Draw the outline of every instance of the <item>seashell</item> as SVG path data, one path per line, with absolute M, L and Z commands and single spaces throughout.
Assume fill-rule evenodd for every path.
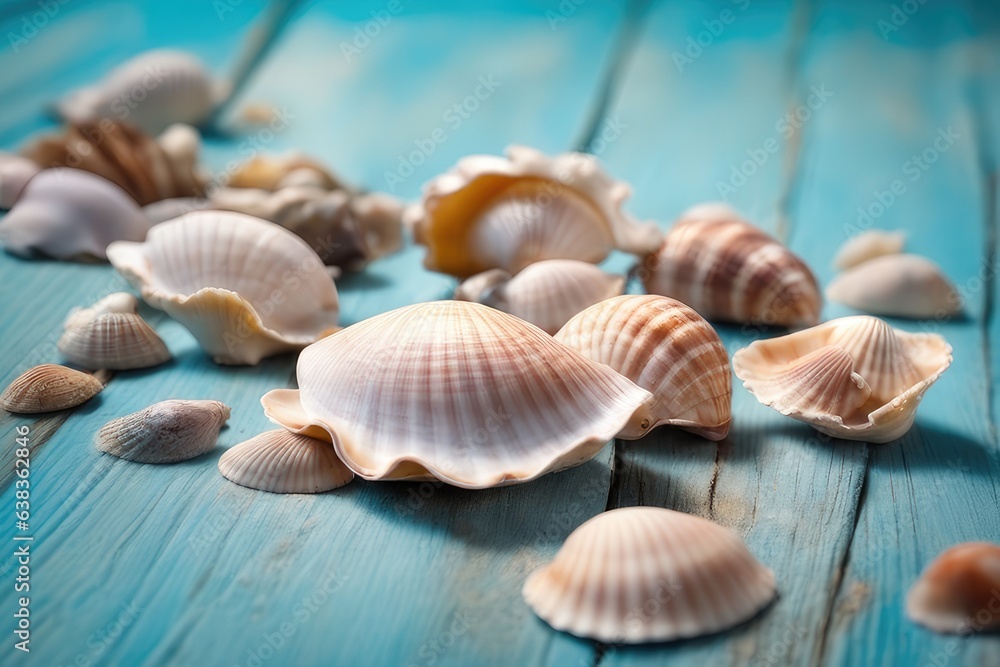
M 646 291 L 675 298 L 688 305 L 710 320 L 796 327 L 818 323 L 822 302 L 818 285 L 808 266 L 781 244 L 743 219 L 731 208 L 722 204 L 704 204 L 685 211 L 669 232 L 658 250 L 647 257 L 643 272 Z
M 910 254 L 894 254 L 874 258 L 847 270 L 833 280 L 826 290 L 826 295 L 829 300 L 876 315 L 910 318 L 941 318 L 961 313 L 962 300 L 952 283 L 946 278 L 938 265 L 926 258 Z
M 217 363 L 255 365 L 266 356 L 299 349 L 335 330 L 339 310 L 338 293 L 317 255 L 297 236 L 275 224 L 234 212 L 198 211 L 154 227 L 145 243 L 114 243 L 107 250 L 114 267 L 140 291 L 146 302 L 184 324 Z
M 97 315 L 86 322 L 67 327 L 56 346 L 67 360 L 84 368 L 121 370 L 146 368 L 162 364 L 171 359 L 171 354 L 162 340 L 143 318 L 135 313 L 112 312 Z M 73 321 L 78 322 L 82 319 L 78 314 Z
M 22 156 L 0 152 L 0 210 L 7 210 L 12 207 L 26 186 L 29 180 L 41 170 L 40 166 L 33 161 Z
M 361 228 L 368 251 L 369 260 L 394 253 L 403 247 L 402 233 L 404 206 L 398 199 L 384 193 L 371 192 L 353 195 L 348 203 Z
M 316 160 L 295 151 L 284 155 L 258 155 L 243 164 L 233 173 L 228 182 L 229 186 L 235 188 L 249 188 L 276 191 L 289 186 L 303 186 L 319 188 L 325 190 L 337 190 L 346 188 L 341 179 Z
M 32 414 L 62 410 L 78 406 L 99 394 L 105 385 L 95 376 L 58 365 L 46 364 L 33 367 L 15 379 L 0 395 L 0 407 L 9 412 L 21 414 Z
M 68 123 L 86 123 L 107 119 L 123 120 L 150 134 L 157 134 L 176 122 L 199 126 L 209 118 L 217 96 L 209 74 L 202 63 L 188 53 L 168 50 L 152 50 L 140 54 L 117 67 L 96 84 L 72 92 L 59 102 L 56 110 Z
M 594 157 L 572 152 L 550 158 L 533 149 L 521 146 L 510 146 L 504 157 L 480 155 L 463 158 L 454 169 L 426 183 L 421 203 L 408 210 L 405 218 L 413 227 L 415 241 L 426 246 L 425 267 L 463 278 L 497 267 L 515 274 L 530 264 L 547 259 L 576 259 L 597 264 L 615 248 L 639 255 L 654 251 L 663 236 L 653 224 L 640 224 L 621 209 L 623 203 L 631 194 L 631 188 L 606 176 Z
M 174 219 L 188 213 L 211 208 L 209 200 L 197 197 L 180 197 L 160 200 L 142 207 L 143 215 L 154 225 Z
M 976 632 L 1000 630 L 1000 611 L 995 607 L 1000 585 L 1000 545 L 984 542 L 968 542 L 949 548 L 937 557 L 925 570 L 910 590 L 906 599 L 906 611 L 910 619 L 935 631 L 945 633 L 969 634 Z
M 227 450 L 220 459 L 218 466 L 222 475 L 231 481 L 242 486 L 274 493 L 322 493 L 345 485 L 353 479 L 354 475 L 337 457 L 330 443 L 280 429 L 265 432 Z
M 740 537 L 729 529 L 699 517 L 657 507 L 628 507 L 596 515 L 572 532 L 551 563 L 533 572 L 523 586 L 522 596 L 535 613 L 557 630 L 613 644 L 665 641 L 717 633 L 751 619 L 776 597 L 775 575 L 753 557 Z
M 465 280 L 455 292 L 455 299 L 473 301 L 504 311 L 538 326 L 553 335 L 572 317 L 590 305 L 624 292 L 625 277 L 606 273 L 592 264 L 576 260 L 544 260 L 530 265 L 514 276 L 500 269 L 489 270 Z
M 98 316 L 111 313 L 137 313 L 138 299 L 131 294 L 124 292 L 115 292 L 104 297 L 89 307 L 72 309 L 64 322 L 64 330 L 77 326 L 83 326 L 89 323 Z
M 886 231 L 874 229 L 856 235 L 848 239 L 839 249 L 834 259 L 834 265 L 837 269 L 844 270 L 851 268 L 876 257 L 900 253 L 905 245 L 906 233 L 899 231 Z
M 158 142 L 127 124 L 105 120 L 73 125 L 58 134 L 42 136 L 24 148 L 22 153 L 38 164 L 48 167 L 70 167 L 88 171 L 103 177 L 119 186 L 141 205 L 169 198 L 192 197 L 201 193 L 204 186 L 204 179 L 197 171 L 197 159 L 201 139 L 193 128 L 180 125 L 171 126 Z
M 98 450 L 126 460 L 142 463 L 173 463 L 191 459 L 211 451 L 215 446 L 220 430 L 230 416 L 230 408 L 221 402 L 212 400 L 166 400 L 154 404 L 137 412 L 112 420 L 103 426 L 97 436 L 96 446 Z
M 755 342 L 734 354 L 733 365 L 736 374 L 759 401 L 790 417 L 809 424 L 822 433 L 844 439 L 883 443 L 899 438 L 912 426 L 917 407 L 923 395 L 951 363 L 951 348 L 940 335 L 932 334 L 913 334 L 893 329 L 875 317 L 856 316 L 834 320 L 807 330 L 773 339 Z
M 117 186 L 103 178 L 82 170 L 58 168 L 44 170 L 31 180 L 13 208 L 0 222 L 0 234 L 8 252 L 28 257 L 40 254 L 60 259 L 77 259 L 85 256 L 106 260 L 106 248 L 112 242 L 118 240 L 140 241 L 145 238 L 150 224 L 134 201 Z
M 570 320 L 556 335 L 556 339 L 595 361 L 609 366 L 652 394 L 654 400 L 646 409 L 652 420 L 652 427 L 667 425 L 679 427 L 714 441 L 725 439 L 730 427 L 732 389 L 728 353 L 713 327 L 691 308 L 669 297 L 624 295 L 605 300 L 588 308 Z M 623 433 L 618 436 L 627 439 L 637 434 Z
M 404 307 L 361 321 L 303 350 L 297 363 L 298 390 L 276 389 L 261 398 L 268 418 L 291 431 L 332 441 L 339 458 L 358 475 L 369 480 L 435 478 L 463 488 L 483 488 L 529 481 L 547 472 L 568 468 L 590 459 L 629 422 L 635 412 L 650 398 L 649 394 L 610 369 L 581 356 L 532 325 L 510 315 L 472 302 L 442 301 Z

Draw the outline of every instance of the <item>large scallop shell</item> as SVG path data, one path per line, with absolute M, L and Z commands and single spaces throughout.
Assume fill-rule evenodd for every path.
M 76 169 L 57 168 L 44 170 L 32 178 L 11 210 L 0 222 L 0 236 L 4 239 L 5 249 L 12 253 L 29 257 L 39 254 L 60 259 L 74 259 L 86 257 L 106 259 L 106 247 L 117 240 L 142 241 L 151 225 L 132 198 L 115 184 L 91 173 Z
M 140 291 L 147 302 L 184 324 L 216 362 L 224 364 L 257 364 L 263 357 L 304 347 L 335 330 L 339 310 L 337 290 L 324 269 L 319 257 L 297 236 L 273 223 L 234 212 L 198 211 L 153 227 L 146 243 L 114 243 L 107 250 L 112 263 Z
M 926 569 L 908 593 L 906 601 L 907 615 L 913 620 L 938 632 L 964 634 L 976 632 L 1000 630 L 1000 545 L 984 542 L 970 542 L 951 547 L 939 555 Z
M 902 436 L 912 425 L 918 405 L 923 395 L 951 363 L 951 348 L 940 335 L 932 334 L 913 334 L 893 329 L 875 317 L 857 316 L 834 320 L 806 330 L 777 338 L 755 342 L 734 354 L 733 365 L 736 374 L 760 402 L 834 437 L 878 443 L 888 442 Z
M 479 155 L 463 158 L 455 168 L 425 184 L 422 202 L 407 212 L 407 221 L 414 226 L 415 241 L 427 246 L 425 267 L 464 278 L 492 268 L 501 268 L 513 274 L 536 261 L 561 258 L 600 262 L 615 248 L 636 254 L 652 252 L 663 237 L 654 224 L 640 224 L 621 209 L 623 203 L 631 194 L 630 187 L 607 176 L 593 157 L 573 152 L 550 158 L 533 149 L 521 146 L 508 147 L 506 157 Z
M 576 260 L 544 260 L 530 265 L 514 276 L 500 269 L 493 269 L 469 278 L 460 285 L 454 294 L 456 299 L 478 302 L 514 315 L 539 327 L 554 335 L 567 321 L 582 310 L 600 301 L 622 293 L 625 286 L 625 277 L 609 274 L 592 264 Z
M 216 100 L 215 87 L 202 63 L 188 53 L 168 50 L 153 50 L 140 54 L 117 67 L 96 84 L 72 92 L 58 103 L 58 113 L 70 123 L 84 123 L 105 119 L 123 120 L 151 134 L 157 134 L 176 122 L 198 126 L 209 118 Z
M 206 453 L 215 447 L 219 432 L 230 416 L 230 408 L 221 402 L 212 400 L 166 400 L 154 404 L 144 409 L 108 422 L 98 433 L 96 446 L 99 450 L 127 460 L 143 463 L 173 463 L 191 459 Z
M 826 290 L 827 299 L 875 315 L 890 316 L 919 319 L 924 318 L 941 318 L 954 315 L 961 311 L 962 301 L 953 284 L 947 279 L 938 265 L 925 257 L 909 254 L 890 254 L 871 259 L 847 270 L 833 280 Z
M 95 376 L 58 365 L 45 364 L 33 367 L 15 379 L 0 395 L 0 407 L 9 412 L 21 414 L 32 414 L 62 410 L 82 404 L 102 391 L 104 384 Z
M 20 196 L 30 179 L 40 171 L 41 167 L 33 161 L 19 155 L 0 153 L 0 210 L 9 210 Z
M 482 488 L 528 481 L 548 472 L 571 467 L 591 458 L 626 425 L 650 395 L 619 374 L 576 353 L 537 328 L 510 315 L 474 303 L 447 301 L 406 306 L 355 324 L 303 350 L 297 364 L 298 390 L 273 390 L 261 399 L 269 418 L 292 431 L 332 440 L 339 458 L 364 479 L 438 479 L 464 488 Z
M 877 257 L 900 253 L 905 245 L 906 233 L 899 231 L 870 230 L 851 237 L 841 246 L 834 259 L 834 266 L 841 270 L 845 270 Z
M 818 285 L 810 269 L 788 249 L 759 229 L 744 220 L 730 207 L 720 204 L 706 204 L 687 209 L 668 233 L 659 249 L 647 257 L 641 272 L 647 292 L 672 297 L 690 306 L 709 320 L 784 326 L 809 326 L 818 322 L 822 301 Z
M 227 450 L 220 459 L 218 466 L 222 475 L 231 481 L 242 486 L 274 493 L 321 493 L 343 486 L 353 479 L 354 473 L 341 462 L 329 442 L 279 429 L 265 432 Z
M 652 393 L 653 401 L 647 409 L 655 427 L 661 425 L 677 426 L 712 440 L 721 440 L 728 434 L 731 418 L 731 377 L 728 354 L 718 335 L 709 323 L 689 307 L 669 297 L 623 295 L 597 303 L 571 319 L 556 335 L 556 339 L 598 362 L 609 366 Z M 636 434 L 622 433 L 619 437 L 627 438 Z
M 552 562 L 531 574 L 522 588 L 526 603 L 551 626 L 578 636 L 615 644 L 666 641 L 715 633 L 747 621 L 769 604 L 776 595 L 774 574 L 755 559 L 739 536 L 729 529 L 699 517 L 656 507 L 632 507 L 609 511 L 592 518 L 572 532 Z

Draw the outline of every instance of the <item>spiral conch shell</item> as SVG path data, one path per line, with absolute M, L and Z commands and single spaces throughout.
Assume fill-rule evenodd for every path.
M 96 446 L 98 450 L 120 458 L 141 463 L 175 463 L 200 456 L 214 448 L 220 431 L 230 416 L 230 408 L 221 402 L 212 400 L 166 400 L 154 404 L 144 409 L 108 422 L 98 433 Z
M 165 344 L 148 323 L 136 312 L 137 300 L 132 295 L 125 293 L 114 293 L 88 308 L 75 310 L 67 319 L 64 332 L 57 344 L 58 349 L 70 361 L 85 368 L 118 370 L 146 368 L 158 365 L 170 360 L 171 355 Z
M 590 459 L 631 420 L 650 395 L 619 374 L 576 353 L 537 328 L 510 315 L 472 302 L 442 301 L 404 307 L 361 321 L 303 350 L 297 364 L 298 390 L 273 390 L 261 399 L 268 417 L 291 431 L 331 440 L 340 459 L 359 476 L 368 480 L 434 478 L 464 488 L 483 488 L 529 481 L 547 472 L 568 468 Z
M 464 278 L 497 267 L 514 274 L 530 264 L 544 259 L 575 259 L 595 263 L 602 260 L 615 248 L 635 254 L 645 254 L 658 248 L 662 235 L 654 224 L 640 224 L 621 209 L 623 203 L 631 194 L 630 187 L 607 176 L 593 157 L 573 152 L 550 158 L 533 149 L 521 146 L 509 146 L 506 157 L 480 155 L 463 158 L 454 169 L 426 183 L 421 203 L 407 211 L 406 221 L 413 225 L 415 240 L 427 247 L 426 268 Z
M 239 213 L 215 211 L 197 211 L 153 227 L 146 243 L 113 243 L 107 250 L 113 266 L 135 286 L 150 305 L 162 310 L 188 328 L 204 349 L 220 364 L 255 364 L 267 356 L 302 348 L 335 330 L 339 311 L 338 293 L 317 255 L 299 237 L 275 224 Z
M 840 303 L 876 315 L 910 318 L 941 318 L 955 315 L 961 311 L 962 298 L 937 264 L 924 257 L 911 254 L 888 254 L 868 260 L 849 269 L 834 279 L 825 292 L 830 301 Z
M 1000 545 L 984 542 L 968 542 L 947 549 L 930 564 L 910 590 L 906 600 L 907 615 L 913 620 L 938 632 L 964 634 L 975 632 L 1000 630 Z
M 320 493 L 341 487 L 351 481 L 355 475 L 338 459 L 331 443 L 281 429 L 265 432 L 231 448 L 221 457 L 218 466 L 222 475 L 234 483 L 250 488 L 276 493 Z
M 539 327 L 554 335 L 567 321 L 582 310 L 600 301 L 622 293 L 625 286 L 625 276 L 609 274 L 592 264 L 576 260 L 544 260 L 530 265 L 514 277 L 502 269 L 493 269 L 469 278 L 460 285 L 454 294 L 456 299 L 478 302 L 514 315 Z
M 556 339 L 598 362 L 609 366 L 652 393 L 653 401 L 646 409 L 653 421 L 652 426 L 669 425 L 679 427 L 714 441 L 726 438 L 731 420 L 731 378 L 728 355 L 722 342 L 712 326 L 692 309 L 669 297 L 624 295 L 605 300 L 588 308 L 571 319 L 556 335 Z M 618 436 L 626 439 L 638 435 L 625 432 Z
M 711 634 L 739 624 L 755 616 L 776 597 L 775 575 L 755 559 L 739 536 L 727 528 L 695 516 L 657 507 L 631 507 L 605 512 L 585 522 L 570 535 L 552 562 L 531 574 L 524 585 L 522 594 L 532 610 L 553 627 L 578 636 L 614 644 L 665 641 Z
M 785 247 L 762 231 L 744 220 L 731 208 L 722 204 L 704 204 L 686 210 L 668 233 L 660 249 L 647 257 L 643 270 L 646 292 L 672 297 L 690 306 L 709 320 L 784 326 L 808 326 L 818 323 L 822 300 L 817 282 L 809 268 Z
M 95 376 L 59 365 L 45 364 L 33 367 L 15 379 L 0 395 L 0 407 L 9 412 L 21 414 L 32 414 L 62 410 L 77 406 L 89 400 L 101 392 L 104 386 L 103 382 Z
M 883 321 L 873 317 L 857 316 L 837 319 L 803 331 L 773 339 L 755 342 L 734 354 L 733 365 L 736 374 L 761 403 L 833 437 L 877 443 L 885 443 L 900 437 L 912 426 L 918 404 L 923 395 L 951 363 L 951 348 L 940 335 L 932 334 L 913 334 L 893 329 Z
M 12 209 L 0 222 L 0 234 L 8 252 L 28 257 L 39 254 L 60 259 L 74 259 L 90 257 L 105 260 L 107 245 L 118 240 L 142 241 L 151 225 L 132 198 L 110 181 L 85 171 L 74 169 L 56 168 L 44 170 L 31 179 Z

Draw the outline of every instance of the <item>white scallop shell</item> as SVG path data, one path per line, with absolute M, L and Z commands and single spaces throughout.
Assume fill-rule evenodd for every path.
M 667 425 L 679 427 L 715 441 L 725 438 L 730 427 L 732 387 L 728 353 L 713 327 L 691 308 L 669 297 L 622 295 L 597 303 L 572 318 L 556 335 L 556 339 L 598 362 L 609 366 L 653 394 L 653 400 L 641 414 L 652 419 L 652 427 Z M 626 431 L 618 435 L 625 439 L 642 435 L 645 431 L 634 433 Z
M 116 185 L 99 176 L 78 169 L 54 168 L 44 170 L 31 180 L 12 209 L 0 222 L 0 234 L 8 252 L 29 257 L 40 254 L 60 259 L 91 257 L 106 259 L 106 247 L 117 240 L 141 241 L 145 237 L 150 225 L 135 201 Z
M 32 414 L 62 410 L 80 405 L 100 393 L 104 387 L 103 382 L 95 376 L 59 365 L 45 364 L 31 368 L 16 378 L 0 395 L 0 407 L 9 412 L 20 414 Z
M 505 157 L 478 155 L 462 158 L 454 169 L 426 183 L 421 203 L 408 210 L 404 218 L 413 226 L 415 240 L 427 247 L 425 267 L 464 278 L 492 268 L 500 268 L 515 274 L 531 263 L 546 259 L 575 259 L 599 263 L 614 248 L 637 254 L 652 252 L 663 237 L 654 224 L 640 224 L 621 209 L 632 188 L 607 176 L 594 157 L 572 152 L 551 158 L 525 146 L 510 146 Z
M 949 548 L 931 562 L 910 590 L 906 599 L 906 613 L 913 620 L 940 633 L 955 633 L 965 635 L 978 632 L 1000 630 L 1000 612 L 997 608 L 1000 588 L 1000 545 L 987 542 L 968 542 Z
M 128 460 L 143 463 L 174 463 L 190 459 L 206 453 L 215 447 L 219 432 L 230 416 L 230 408 L 221 402 L 212 400 L 166 400 L 154 404 L 142 410 L 113 420 L 102 427 L 97 436 L 96 446 L 98 450 Z
M 163 341 L 143 318 L 134 312 L 110 312 L 97 315 L 82 323 L 79 316 L 73 319 L 74 324 L 67 327 L 56 346 L 67 360 L 84 368 L 121 370 L 146 368 L 163 364 L 172 357 Z
M 29 180 L 41 170 L 40 166 L 33 161 L 20 155 L 0 153 L 0 210 L 6 210 L 12 207 L 23 191 Z
M 297 236 L 275 224 L 239 213 L 201 210 L 153 227 L 146 243 L 115 243 L 107 249 L 113 266 L 140 290 L 145 301 L 183 323 L 216 362 L 224 364 L 257 364 L 263 357 L 302 348 L 335 330 L 339 309 L 337 290 L 323 268 L 320 258 Z
M 874 229 L 859 234 L 848 239 L 839 249 L 834 259 L 834 266 L 841 270 L 845 270 L 880 256 L 900 253 L 905 245 L 906 233 L 899 231 L 886 231 Z
M 695 516 L 657 507 L 630 507 L 602 513 L 584 523 L 570 535 L 552 562 L 531 574 L 523 586 L 523 596 L 531 609 L 553 627 L 578 636 L 614 644 L 665 641 L 716 633 L 751 619 L 776 597 L 775 575 L 755 559 L 739 536 L 727 528 Z
M 58 113 L 69 122 L 82 123 L 108 118 L 125 121 L 142 129 L 149 134 L 157 134 L 174 123 L 198 125 L 207 120 L 213 109 L 216 97 L 210 76 L 203 64 L 190 54 L 181 51 L 151 50 L 140 54 L 118 66 L 97 83 L 70 93 L 58 105 Z
M 962 300 L 952 283 L 947 279 L 938 265 L 925 257 L 909 254 L 891 254 L 874 258 L 847 270 L 835 278 L 827 288 L 826 295 L 828 299 L 874 315 L 890 316 L 919 319 L 949 317 L 962 311 Z
M 893 329 L 875 317 L 857 316 L 838 319 L 794 334 L 755 342 L 734 354 L 733 368 L 746 387 L 763 403 L 790 417 L 809 424 L 819 431 L 838 438 L 883 443 L 901 437 L 912 426 L 918 405 L 923 395 L 951 363 L 951 348 L 940 335 L 932 334 L 913 334 Z
M 83 308 L 72 308 L 64 322 L 64 330 L 72 327 L 85 325 L 100 315 L 111 313 L 137 313 L 138 300 L 134 295 L 124 292 L 115 292 L 104 297 L 90 306 Z
M 329 442 L 279 429 L 265 432 L 227 450 L 220 459 L 218 466 L 222 475 L 234 483 L 254 489 L 276 493 L 322 493 L 345 485 L 353 479 L 354 473 L 341 462 Z
M 261 399 L 268 417 L 289 430 L 331 440 L 341 461 L 364 479 L 438 479 L 464 488 L 483 488 L 527 481 L 551 471 L 565 469 L 593 458 L 651 396 L 615 371 L 587 359 L 521 319 L 471 302 L 441 301 L 400 308 L 355 324 L 303 350 L 296 367 L 299 390 L 272 390 Z
M 472 277 L 463 282 L 455 292 L 456 299 L 478 302 L 514 315 L 539 327 L 553 335 L 571 318 L 592 304 L 623 293 L 625 285 L 625 277 L 604 272 L 595 265 L 577 260 L 544 260 L 528 266 L 514 277 L 500 269 L 494 269 Z

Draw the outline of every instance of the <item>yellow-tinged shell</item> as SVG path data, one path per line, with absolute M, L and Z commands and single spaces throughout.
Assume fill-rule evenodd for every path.
M 544 259 L 573 259 L 599 263 L 613 248 L 636 254 L 646 254 L 658 247 L 662 235 L 653 223 L 641 224 L 621 209 L 632 188 L 605 175 L 594 157 L 572 152 L 550 158 L 533 149 L 521 146 L 510 146 L 505 157 L 478 155 L 462 159 L 455 168 L 426 184 L 421 202 L 407 212 L 406 219 L 413 227 L 415 241 L 428 247 L 424 263 L 427 268 L 464 278 L 497 267 L 514 274 L 530 264 Z
M 780 243 L 742 218 L 730 207 L 720 204 L 704 204 L 687 210 L 669 231 L 659 249 L 647 257 L 641 270 L 647 293 L 672 297 L 690 306 L 709 320 L 795 327 L 813 325 L 819 321 L 822 299 L 816 279 L 806 264 Z
M 777 595 L 773 573 L 755 559 L 739 536 L 729 529 L 699 517 L 657 507 L 632 507 L 608 511 L 591 519 L 572 532 L 551 563 L 534 572 L 525 582 L 522 593 L 528 605 L 552 627 L 579 636 L 613 644 L 665 641 L 711 634 L 747 621 L 768 605 Z
M 455 293 L 455 299 L 478 302 L 514 315 L 539 327 L 553 335 L 571 318 L 590 305 L 624 292 L 625 276 L 609 274 L 592 264 L 576 260 L 544 260 L 530 265 L 514 276 L 500 269 L 493 269 L 468 279 L 459 286 Z
M 556 339 L 598 362 L 609 366 L 652 394 L 652 402 L 641 414 L 652 419 L 652 426 L 667 425 L 680 427 L 712 440 L 721 440 L 728 434 L 731 418 L 732 387 L 728 353 L 713 327 L 692 309 L 669 297 L 624 295 L 605 300 L 588 308 L 571 319 L 556 335 Z M 621 433 L 622 438 L 637 437 L 645 432 Z
M 877 257 L 900 253 L 905 245 L 906 233 L 899 231 L 870 230 L 861 233 L 847 240 L 839 249 L 834 259 L 834 265 L 837 269 L 845 270 Z
M 986 542 L 970 542 L 957 545 L 946 550 L 930 563 L 910 590 L 906 599 L 906 614 L 914 621 L 938 632 L 964 634 L 1000 630 L 1000 545 Z
M 235 446 L 226 451 L 220 459 L 218 466 L 222 475 L 234 483 L 250 488 L 275 493 L 322 493 L 345 485 L 353 479 L 354 473 L 341 462 L 329 442 L 293 433 L 283 429 L 265 432 Z
M 318 161 L 305 155 L 294 152 L 282 155 L 261 154 L 254 157 L 241 165 L 228 181 L 229 187 L 262 189 L 270 191 L 276 191 L 288 186 L 309 186 L 329 190 L 336 190 L 346 188 L 341 179 Z
M 913 334 L 893 329 L 875 317 L 858 316 L 837 319 L 803 331 L 776 338 L 755 342 L 734 354 L 733 365 L 736 374 L 760 402 L 834 437 L 878 443 L 888 442 L 902 436 L 912 426 L 918 405 L 923 395 L 951 363 L 951 348 L 940 335 L 932 334 Z
M 0 407 L 9 412 L 23 414 L 31 414 L 63 410 L 82 404 L 97 395 L 104 387 L 103 383 L 95 376 L 58 365 L 47 364 L 33 367 L 15 379 L 0 395 Z
M 482 488 L 524 482 L 548 472 L 571 467 L 591 458 L 624 427 L 651 395 L 611 369 L 588 360 L 535 327 L 515 317 L 471 302 L 441 301 L 400 308 L 360 322 L 306 348 L 299 357 L 297 368 L 298 390 L 273 390 L 261 399 L 268 417 L 291 431 L 331 440 L 340 459 L 363 479 L 438 479 L 464 488 Z
M 96 446 L 98 450 L 124 459 L 141 463 L 174 463 L 190 459 L 206 453 L 215 447 L 219 432 L 230 416 L 230 408 L 221 402 L 212 400 L 166 400 L 154 404 L 144 409 L 108 422 L 98 433 Z
M 184 324 L 217 363 L 254 365 L 266 356 L 299 349 L 335 331 L 339 310 L 338 293 L 315 252 L 299 237 L 277 225 L 248 215 L 219 211 L 197 211 L 154 227 L 145 243 L 113 243 L 108 249 L 109 260 L 139 290 L 146 301 Z
M 871 259 L 849 269 L 835 278 L 827 288 L 826 295 L 830 301 L 840 303 L 874 315 L 891 316 L 918 319 L 948 317 L 961 312 L 962 298 L 937 264 L 926 258 L 910 254 L 890 254 Z

